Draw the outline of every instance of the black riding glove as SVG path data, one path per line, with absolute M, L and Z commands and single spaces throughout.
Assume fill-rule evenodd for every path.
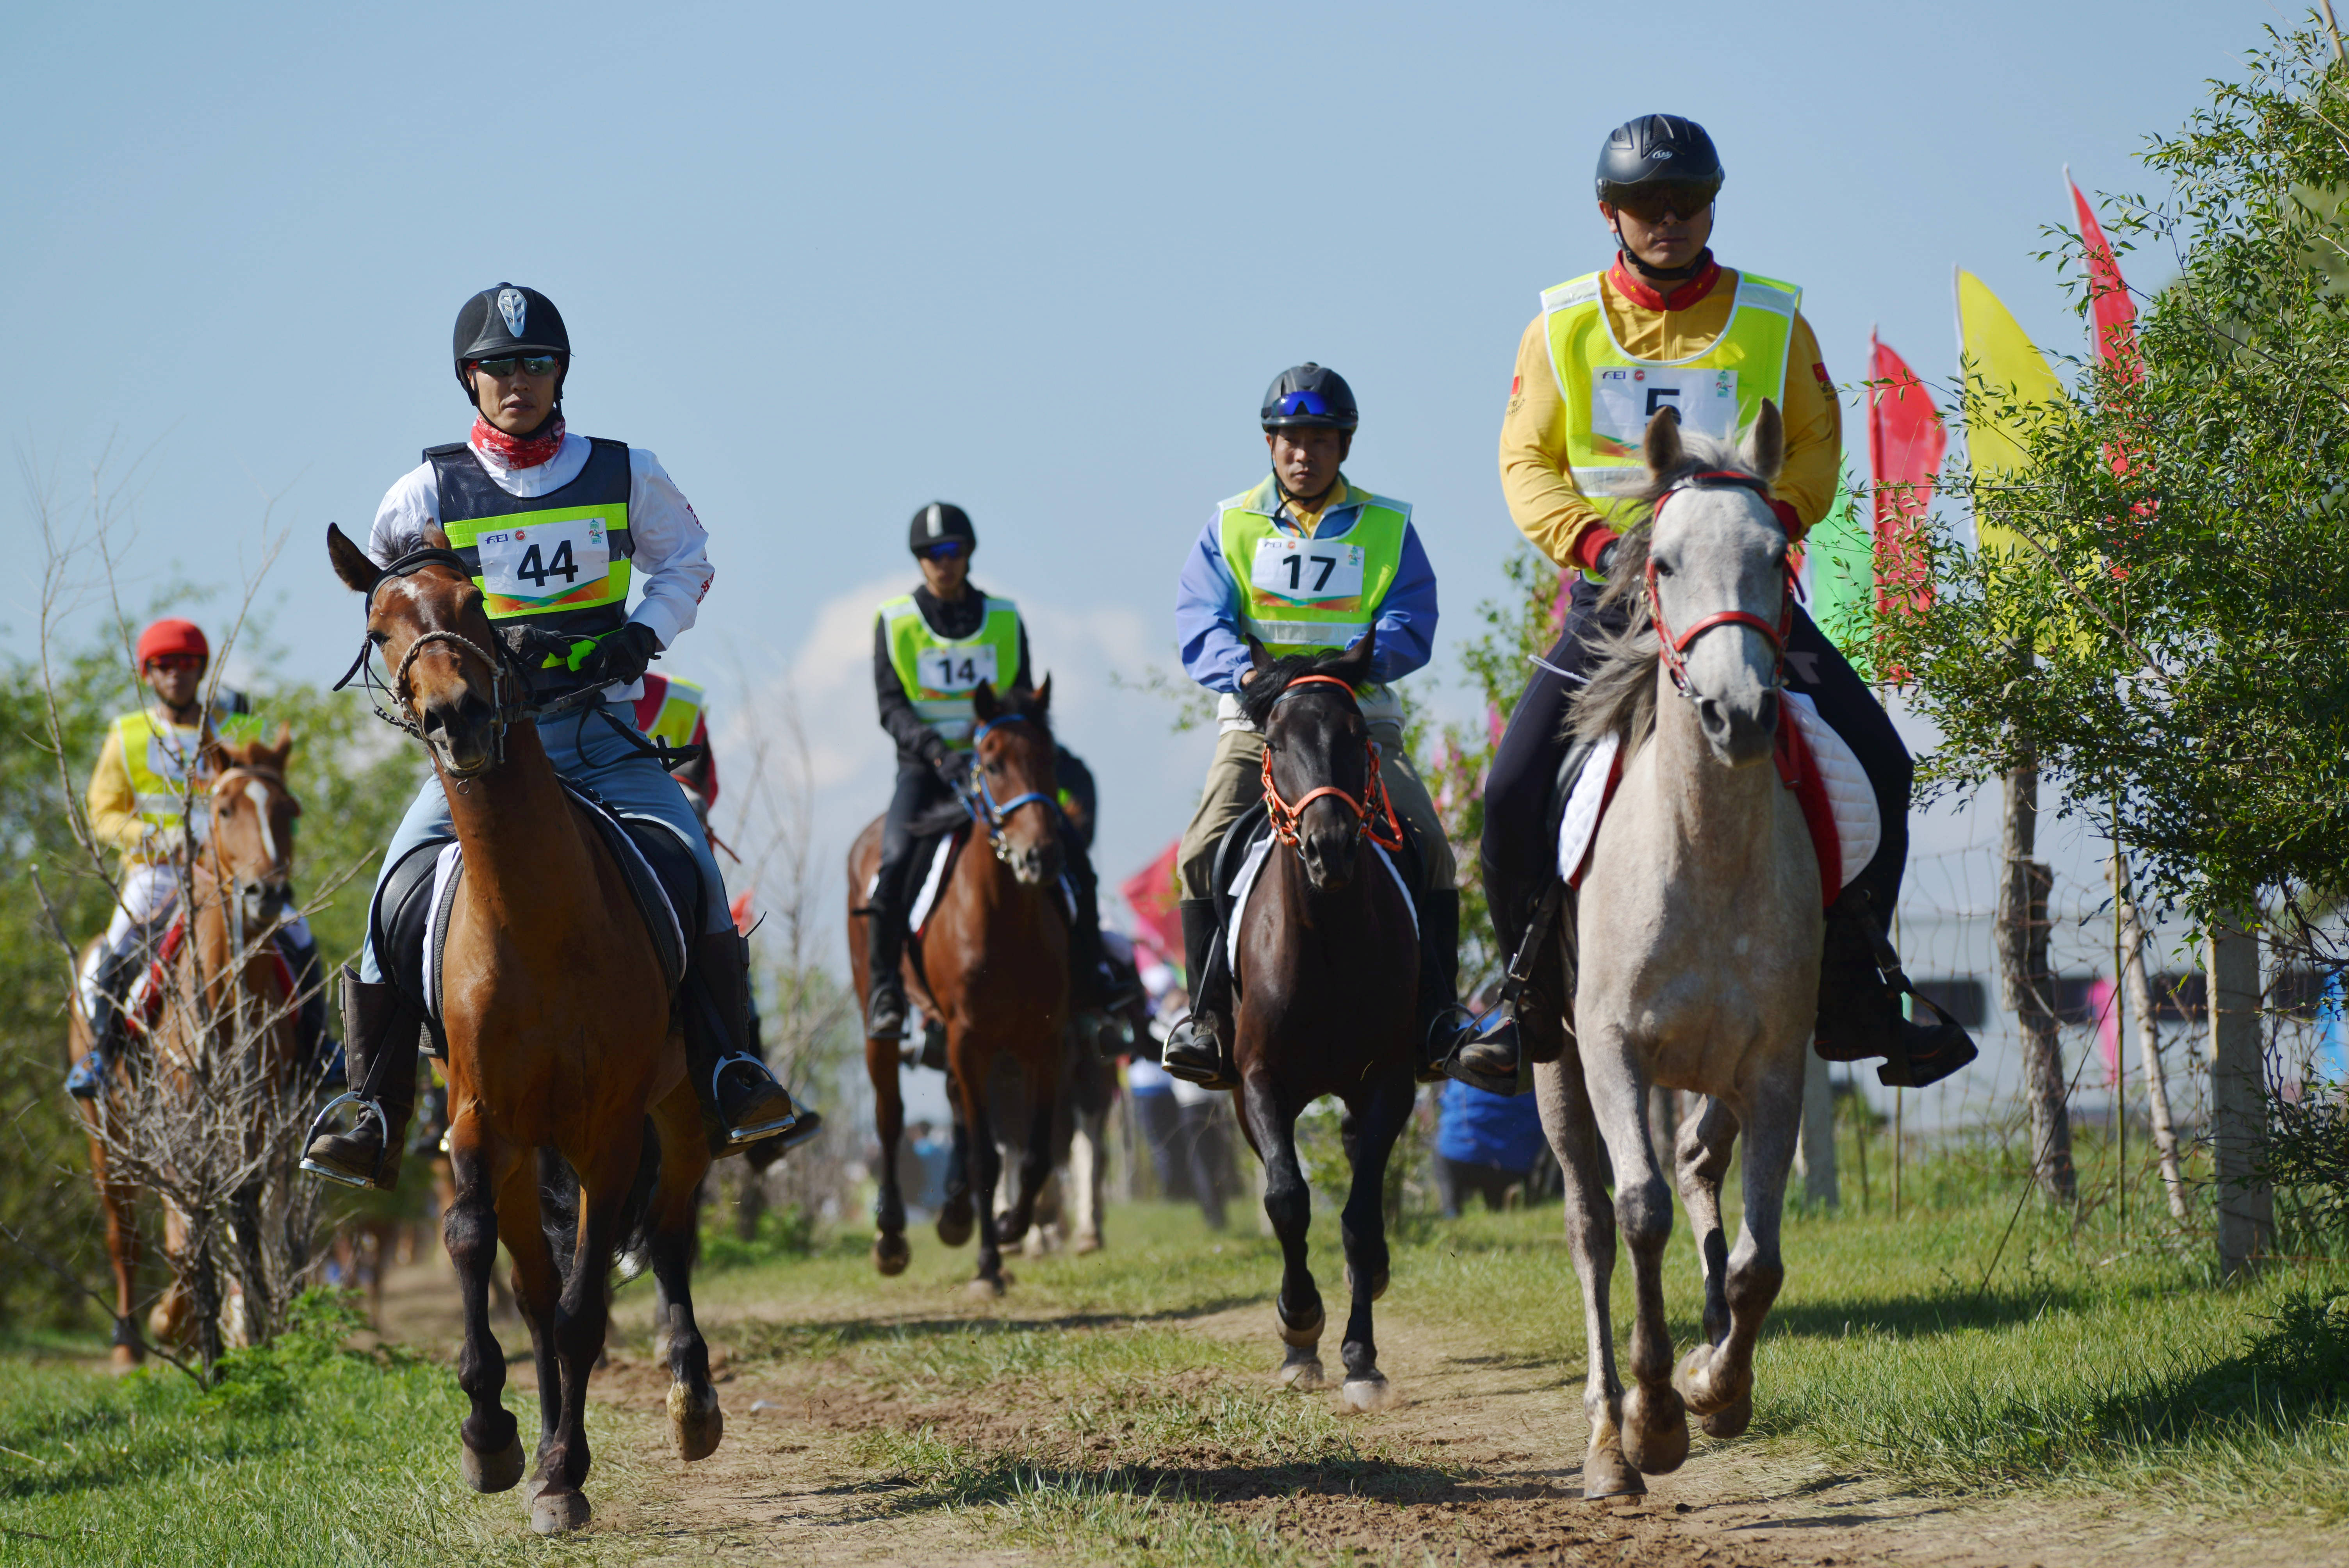
M 598 640 L 595 650 L 585 662 L 583 672 L 611 685 L 629 685 L 641 679 L 651 659 L 662 650 L 657 635 L 647 626 L 631 621 Z
M 1619 552 L 1619 540 L 1610 540 L 1599 551 L 1595 562 L 1596 570 L 1602 578 L 1610 577 L 1615 560 Z
M 924 748 L 924 760 L 949 787 L 959 782 L 963 776 L 966 765 L 963 758 L 933 732 Z

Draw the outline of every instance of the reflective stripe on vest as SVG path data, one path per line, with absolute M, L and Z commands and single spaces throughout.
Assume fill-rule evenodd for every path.
M 202 756 L 203 729 L 170 724 L 150 709 L 119 716 L 112 724 L 136 800 L 139 820 L 158 829 L 189 824 L 191 804 L 209 785 L 212 773 Z M 262 720 L 253 714 L 217 714 L 212 717 L 212 732 L 223 741 L 238 745 L 262 737 Z M 200 834 L 210 820 L 207 813 L 194 813 L 195 830 Z
M 1370 494 L 1350 530 L 1333 537 L 1303 538 L 1275 522 L 1270 510 L 1278 505 L 1269 480 L 1253 490 L 1219 503 L 1218 544 L 1237 587 L 1242 634 L 1254 636 L 1274 655 L 1342 651 L 1368 632 L 1398 573 L 1411 510 L 1408 503 Z
M 1800 296 L 1798 286 L 1741 272 L 1729 320 L 1713 342 L 1696 355 L 1670 363 L 1635 358 L 1616 345 L 1602 298 L 1602 274 L 1594 273 L 1544 291 L 1542 304 L 1553 374 L 1569 413 L 1568 459 L 1577 486 L 1610 525 L 1619 527 L 1639 510 L 1629 497 L 1650 481 L 1640 453 L 1647 422 L 1663 406 L 1677 409 L 1684 429 L 1732 440 L 1756 418 L 1765 397 L 1783 404 L 1791 333 Z
M 596 639 L 625 624 L 634 546 L 627 515 L 632 477 L 626 443 L 592 438 L 589 459 L 574 480 L 540 498 L 515 497 L 497 484 L 469 446 L 461 443 L 428 449 L 424 455 L 435 474 L 440 524 L 482 593 L 484 612 L 492 622 L 529 617 L 534 626 L 578 640 L 568 665 L 549 655 L 533 678 L 533 690 L 541 696 L 586 684 L 573 673 Z
M 983 679 L 999 691 L 1018 678 L 1021 624 L 1013 601 L 988 597 L 979 629 L 968 639 L 944 639 L 931 627 L 910 595 L 884 602 L 878 612 L 883 618 L 892 665 L 917 714 L 955 749 L 968 748 L 975 720 L 971 693 Z
M 705 702 L 705 688 L 693 682 L 672 676 L 667 679 L 662 703 L 652 725 L 646 731 L 647 738 L 677 748 L 690 745 Z

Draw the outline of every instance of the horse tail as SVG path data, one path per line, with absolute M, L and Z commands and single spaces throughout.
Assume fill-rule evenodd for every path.
M 560 1151 L 543 1147 L 538 1151 L 540 1213 L 543 1229 L 564 1287 L 567 1289 L 574 1265 L 580 1214 L 580 1184 L 575 1171 Z M 649 1261 L 647 1219 L 660 1169 L 660 1140 L 650 1117 L 644 1122 L 644 1140 L 637 1169 L 621 1211 L 615 1254 L 616 1284 L 624 1284 L 643 1273 Z

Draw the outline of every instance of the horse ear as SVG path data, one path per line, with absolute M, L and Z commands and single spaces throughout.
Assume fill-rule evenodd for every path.
M 1644 460 L 1652 477 L 1661 481 L 1684 462 L 1684 451 L 1679 430 L 1679 414 L 1667 406 L 1659 409 L 1650 421 L 1644 438 Z
M 422 542 L 427 548 L 444 551 L 452 549 L 451 543 L 444 530 L 436 523 L 427 523 L 420 532 Z
M 352 591 L 369 593 L 382 576 L 382 571 L 335 524 L 330 522 L 326 541 L 329 557 L 337 576 Z
M 1741 445 L 1741 455 L 1747 468 L 1766 481 L 1775 481 L 1782 469 L 1785 450 L 1783 418 L 1775 402 L 1765 397 L 1755 420 L 1749 428 Z
M 1034 690 L 1034 706 L 1040 717 L 1048 714 L 1051 690 L 1051 676 L 1048 673 L 1041 683 Z
M 1260 675 L 1272 667 L 1276 661 L 1267 651 L 1258 639 L 1249 634 L 1246 639 L 1253 669 Z
M 275 741 L 265 748 L 256 748 L 257 753 L 267 758 L 269 769 L 281 774 L 285 771 L 293 747 L 293 733 L 290 722 L 281 721 Z
M 1336 675 L 1350 686 L 1359 686 L 1369 684 L 1371 669 L 1375 649 L 1376 626 L 1374 622 L 1360 639 L 1335 660 L 1324 666 L 1326 673 Z
M 974 714 L 980 722 L 991 721 L 1000 712 L 1000 706 L 991 682 L 982 679 L 974 690 L 972 696 Z

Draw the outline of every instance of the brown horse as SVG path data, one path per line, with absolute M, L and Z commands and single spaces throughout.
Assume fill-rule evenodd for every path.
M 163 996 L 150 1043 L 138 1054 L 165 1073 L 155 1080 L 160 1092 L 195 1094 L 191 1074 L 207 1050 L 239 1049 L 242 1039 L 258 1053 L 256 1078 L 265 1093 L 282 1096 L 292 1088 L 297 1060 L 294 995 L 269 934 L 288 909 L 295 820 L 302 810 L 286 786 L 285 769 L 293 747 L 290 727 L 283 726 L 274 745 L 257 739 L 234 746 L 208 740 L 204 753 L 211 789 L 190 806 L 207 819 L 185 873 L 178 911 L 187 929 L 165 969 Z M 103 1098 L 78 1102 L 89 1130 L 92 1172 L 106 1216 L 108 1249 L 117 1286 L 112 1366 L 127 1371 L 145 1358 L 135 1319 L 135 1283 L 140 1251 L 135 1211 L 136 1185 L 115 1171 L 108 1150 L 107 1126 L 126 1116 L 130 1090 L 125 1061 L 117 1061 Z M 188 1217 L 166 1202 L 164 1250 L 173 1278 L 150 1316 L 149 1332 L 165 1343 L 182 1341 L 194 1326 L 189 1315 L 201 1294 L 191 1289 Z M 270 1173 L 264 1165 L 234 1202 L 241 1276 L 259 1280 L 261 1197 Z M 78 1006 L 69 1012 L 68 1051 L 78 1062 L 93 1045 L 89 1024 Z M 249 1342 L 261 1336 L 261 1298 L 249 1294 L 236 1334 Z M 254 1106 L 256 1138 L 269 1119 L 269 1107 Z M 80 954 L 85 972 L 99 944 L 94 940 Z
M 514 1292 L 531 1332 L 540 1386 L 542 1427 L 530 1496 L 533 1528 L 544 1534 L 584 1527 L 592 1511 L 581 1490 L 592 1459 L 583 1424 L 586 1387 L 605 1339 L 610 1273 L 640 1167 L 657 1166 L 643 1222 L 673 1378 L 667 1407 L 679 1456 L 698 1460 L 719 1446 L 723 1423 L 689 1296 L 697 1187 L 711 1161 L 659 954 L 596 827 L 563 790 L 529 709 L 521 707 L 522 675 L 489 624 L 478 589 L 443 541 L 382 569 L 331 526 L 328 550 L 342 582 L 367 596 L 367 636 L 381 651 L 402 716 L 426 741 L 447 796 L 466 869 L 448 918 L 441 988 L 455 1196 L 444 1217 L 445 1243 L 460 1274 L 467 1330 L 457 1373 L 472 1408 L 460 1427 L 462 1472 L 479 1491 L 507 1491 L 523 1477 L 517 1420 L 501 1404 L 506 1361 L 489 1325 L 489 1279 L 501 1240 L 512 1256 Z M 575 1223 L 575 1244 L 560 1260 L 547 1232 Z M 564 1163 L 581 1188 L 574 1212 Z
M 1299 1164 L 1293 1123 L 1307 1104 L 1326 1094 L 1342 1101 L 1341 1135 L 1353 1176 L 1340 1222 L 1352 1303 L 1342 1343 L 1345 1401 L 1359 1410 L 1382 1408 L 1392 1394 L 1376 1363 L 1371 1303 L 1385 1290 L 1389 1270 L 1382 1202 L 1385 1163 L 1416 1097 L 1413 1041 L 1419 946 L 1410 899 L 1378 847 L 1402 843 L 1354 690 L 1369 679 L 1373 634 L 1340 655 L 1271 658 L 1251 640 L 1255 675 L 1241 689 L 1243 709 L 1266 735 L 1266 801 L 1277 836 L 1245 908 L 1231 913 L 1237 932 L 1236 1057 L 1242 1129 L 1267 1169 L 1265 1208 L 1284 1252 L 1284 1275 L 1276 1305 L 1278 1333 L 1288 1347 L 1281 1379 L 1296 1388 L 1318 1387 L 1324 1374 L 1317 1349 L 1326 1322 L 1321 1299 L 1306 1261 L 1312 1194 Z
M 999 696 L 984 682 L 974 694 L 974 766 L 967 802 L 975 813 L 972 842 L 963 847 L 930 914 L 920 944 L 907 943 L 905 976 L 926 1013 L 946 1024 L 948 1090 L 956 1116 L 953 1163 L 936 1231 L 942 1243 L 957 1247 L 978 1229 L 978 1249 L 973 1295 L 1001 1295 L 1005 1284 L 999 1241 L 1026 1233 L 1051 1162 L 1051 1123 L 1061 1084 L 1064 1026 L 1069 1017 L 1070 930 L 1060 887 L 1063 854 L 1054 799 L 1056 751 L 1048 724 L 1050 677 L 1032 692 L 1015 688 Z M 867 1058 L 881 1148 L 874 1260 L 884 1275 L 901 1273 L 910 1258 L 895 1161 L 904 1122 L 899 1042 L 868 1039 Z M 1002 1168 L 989 1109 L 988 1085 L 996 1063 L 1007 1054 L 1018 1063 L 1024 1082 L 1027 1132 L 1017 1199 L 999 1227 L 994 1200 Z M 868 994 L 866 922 L 856 918 L 879 861 L 882 822 L 877 819 L 857 837 L 848 859 L 851 957 L 857 996 Z M 992 852 L 979 852 L 981 830 Z

